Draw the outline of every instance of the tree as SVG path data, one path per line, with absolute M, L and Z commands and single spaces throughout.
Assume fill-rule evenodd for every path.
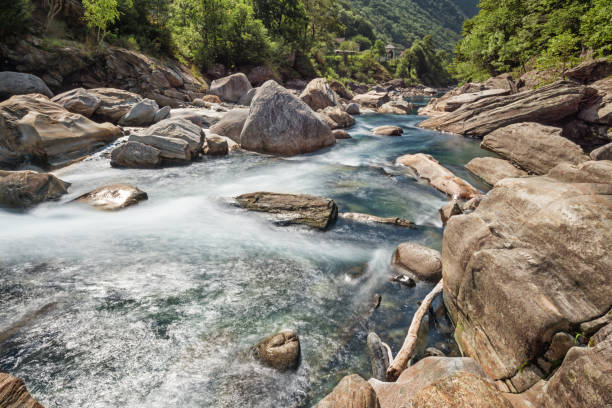
M 119 17 L 118 5 L 117 0 L 83 0 L 83 5 L 85 9 L 84 17 L 89 28 L 96 30 L 96 35 L 98 43 L 102 42 L 105 36 L 108 25 L 114 23 Z
M 364 51 L 371 48 L 372 46 L 372 42 L 369 38 L 364 36 L 364 35 L 359 34 L 355 36 L 350 39 L 358 44 L 359 44 L 359 50 Z
M 3 21 L 0 25 L 0 39 L 4 38 L 6 35 L 17 34 L 26 30 L 28 26 L 28 22 L 30 18 L 33 7 L 30 0 L 0 0 L 0 21 Z
M 384 56 L 386 55 L 386 53 L 385 44 L 379 39 L 377 39 L 374 44 L 372 48 L 372 50 L 373 54 L 377 56 L 379 59 Z

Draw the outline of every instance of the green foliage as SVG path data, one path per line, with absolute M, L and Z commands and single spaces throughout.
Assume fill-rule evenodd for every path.
M 370 49 L 372 46 L 372 42 L 369 38 L 364 36 L 364 35 L 359 34 L 354 36 L 351 39 L 351 41 L 356 42 L 359 46 L 359 50 L 364 51 Z
M 448 63 L 449 55 L 444 51 L 435 49 L 432 36 L 427 35 L 421 41 L 415 41 L 410 49 L 406 50 L 401 57 L 396 69 L 396 77 L 414 80 L 420 83 L 431 86 L 447 86 L 454 82 L 450 74 L 445 67 Z
M 19 34 L 27 30 L 28 25 L 33 8 L 32 4 L 30 0 L 0 0 L 0 21 L 2 22 L 0 25 L 0 39 L 1 39 L 8 35 L 14 35 Z
M 104 39 L 108 25 L 114 23 L 119 16 L 118 5 L 117 0 L 83 0 L 82 2 L 85 10 L 84 15 L 84 19 L 86 20 L 88 27 L 95 30 L 98 42 L 100 42 Z
M 608 0 L 594 0 L 591 7 L 581 18 L 580 33 L 584 39 L 584 45 L 597 51 L 602 55 L 608 55 L 612 54 L 612 2 Z

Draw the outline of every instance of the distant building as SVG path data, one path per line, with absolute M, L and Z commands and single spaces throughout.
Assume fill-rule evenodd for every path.
M 401 56 L 401 52 L 400 48 L 391 43 L 390 43 L 385 46 L 386 55 L 385 59 L 387 60 L 396 59 L 400 57 Z

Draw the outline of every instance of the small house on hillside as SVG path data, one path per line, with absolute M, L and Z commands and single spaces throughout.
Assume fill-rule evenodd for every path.
M 385 58 L 387 60 L 396 59 L 400 57 L 401 53 L 401 49 L 395 45 L 391 43 L 390 43 L 385 46 L 386 55 Z

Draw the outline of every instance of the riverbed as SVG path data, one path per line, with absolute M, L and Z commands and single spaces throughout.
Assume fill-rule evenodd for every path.
M 440 250 L 442 231 L 438 210 L 448 198 L 393 163 L 402 154 L 425 152 L 479 189 L 487 188 L 462 167 L 473 157 L 491 155 L 480 149 L 477 140 L 420 129 L 415 125 L 424 118 L 413 115 L 361 115 L 349 132 L 353 139 L 339 140 L 336 146 L 311 154 L 283 159 L 240 152 L 221 158 L 206 158 L 189 166 L 150 170 L 123 170 L 111 168 L 104 152 L 54 173 L 73 185 L 61 202 L 46 203 L 26 213 L 0 211 L 0 370 L 22 378 L 34 396 L 46 407 L 308 407 L 330 391 L 342 376 L 357 372 L 367 379 L 371 376 L 365 340 L 368 331 L 376 331 L 397 353 L 418 302 L 434 285 L 422 282 L 412 289 L 388 280 L 393 274 L 389 259 L 399 243 L 411 240 Z M 231 197 L 254 191 L 315 194 L 335 199 L 341 212 L 361 212 L 380 216 L 405 218 L 419 225 L 417 229 L 357 223 L 341 219 L 325 233 L 298 226 L 276 226 L 265 215 L 247 212 L 230 204 Z M 249 347 L 262 338 L 284 328 L 297 328 L 303 350 L 298 371 L 281 373 L 256 363 L 249 354 Z M 118 213 L 103 213 L 68 201 L 99 186 L 118 182 L 132 184 L 147 192 L 150 200 Z M 384 124 L 399 125 L 405 130 L 401 137 L 374 137 L 368 130 Z M 431 330 L 425 345 L 452 344 L 452 336 Z M 382 295 L 380 306 L 371 314 L 374 295 Z

